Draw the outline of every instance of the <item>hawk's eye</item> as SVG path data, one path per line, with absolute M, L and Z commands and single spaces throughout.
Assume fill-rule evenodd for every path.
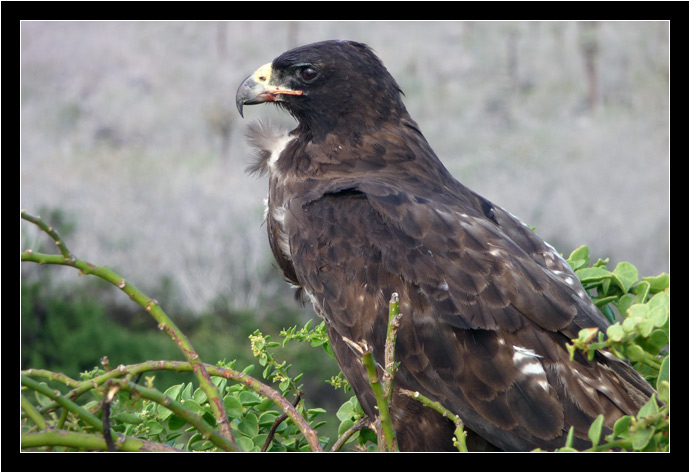
M 318 73 L 313 67 L 309 66 L 305 67 L 304 67 L 299 70 L 299 76 L 303 81 L 308 82 L 312 81 L 313 80 L 317 77 Z

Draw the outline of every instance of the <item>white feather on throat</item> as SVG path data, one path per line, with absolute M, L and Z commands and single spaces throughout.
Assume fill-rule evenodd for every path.
M 255 173 L 262 175 L 269 171 L 272 174 L 277 174 L 277 163 L 281 154 L 286 147 L 295 137 L 286 128 L 268 121 L 256 120 L 248 125 L 246 136 L 249 144 L 255 151 L 255 162 L 247 168 L 250 173 Z

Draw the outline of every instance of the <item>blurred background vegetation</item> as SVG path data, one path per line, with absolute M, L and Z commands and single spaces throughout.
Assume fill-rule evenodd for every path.
M 669 271 L 669 23 L 651 22 L 25 22 L 21 24 L 21 112 L 20 207 L 43 217 L 60 231 L 77 257 L 113 268 L 160 302 L 190 338 L 205 361 L 240 359 L 238 366 L 253 363 L 247 336 L 257 328 L 267 335 L 316 317 L 310 308 L 299 305 L 273 265 L 262 221 L 266 182 L 244 174 L 251 156 L 242 135 L 249 120 L 267 116 L 293 127 L 291 118 L 271 107 L 249 107 L 242 122 L 234 106 L 235 89 L 249 73 L 291 47 L 325 39 L 353 39 L 372 46 L 404 90 L 406 106 L 442 160 L 459 180 L 536 228 L 537 232 L 564 254 L 587 243 L 594 256 L 635 263 L 643 276 Z M 74 376 L 97 365 L 104 354 L 113 366 L 151 359 L 182 359 L 176 348 L 141 309 L 101 281 L 77 277 L 71 268 L 29 266 L 21 266 L 22 316 L 22 368 L 49 368 Z M 338 406 L 348 397 L 322 382 L 338 372 L 334 361 L 306 346 L 289 345 L 284 358 L 305 374 L 306 397 L 320 407 Z M 31 225 L 21 224 L 21 248 L 54 252 L 49 242 Z

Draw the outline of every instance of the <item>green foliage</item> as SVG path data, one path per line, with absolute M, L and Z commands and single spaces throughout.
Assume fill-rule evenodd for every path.
M 282 330 L 279 335 L 283 338 L 282 346 L 284 347 L 289 341 L 294 340 L 301 342 L 309 342 L 312 347 L 322 347 L 331 357 L 336 358 L 332 350 L 325 327 L 325 322 L 323 321 L 312 330 L 311 327 L 313 321 L 309 320 L 302 329 L 297 330 L 296 326 Z
M 330 344 L 324 321 L 312 329 L 311 326 L 313 321 L 309 320 L 302 329 L 297 330 L 296 326 L 282 330 L 279 335 L 283 338 L 282 346 L 285 347 L 288 342 L 292 340 L 300 342 L 309 342 L 312 347 L 322 347 L 325 352 L 335 360 L 335 355 Z M 351 387 L 340 370 L 338 374 L 325 381 L 336 389 L 342 388 L 346 392 L 350 391 Z
M 243 450 L 257 452 L 263 450 L 272 426 L 281 415 L 272 400 L 258 394 L 246 386 L 238 384 L 229 384 L 227 379 L 220 377 L 211 377 L 214 383 L 223 395 L 222 400 L 231 423 L 232 430 L 237 446 Z M 193 451 L 202 451 L 217 450 L 216 446 L 208 440 L 192 426 L 160 404 L 152 403 L 140 409 L 127 413 L 137 426 L 144 422 L 147 427 L 146 432 L 150 440 L 164 442 L 182 450 Z M 192 383 L 172 385 L 164 393 L 172 399 L 179 401 L 187 408 L 201 416 L 211 425 L 216 426 L 207 397 L 203 391 L 198 388 L 194 388 Z M 297 427 L 292 422 L 283 422 L 278 425 L 265 451 L 309 451 L 309 446 L 301 436 Z M 309 422 L 314 422 L 314 428 L 318 427 L 323 423 L 315 422 L 317 417 L 326 411 L 320 409 L 311 409 L 303 413 Z M 249 374 L 254 369 L 253 365 L 248 365 L 242 372 Z M 220 364 L 229 368 L 233 368 L 234 363 Z M 136 434 L 136 431 L 130 431 L 125 434 Z M 147 409 L 150 405 L 156 408 Z M 123 420 L 121 416 L 117 420 Z
M 604 348 L 622 359 L 628 359 L 657 389 L 664 380 L 660 379 L 662 363 L 668 359 L 669 329 L 669 275 L 665 273 L 658 276 L 639 279 L 637 269 L 632 264 L 624 262 L 618 264 L 612 272 L 606 268 L 607 261 L 599 260 L 589 268 L 589 249 L 584 246 L 575 250 L 567 260 L 595 303 L 612 324 L 604 334 L 595 329 L 586 329 L 581 331 L 578 338 L 569 347 L 572 356 L 576 349 L 582 350 L 591 360 L 596 350 Z M 614 308 L 618 313 L 617 317 Z
M 342 404 L 336 414 L 337 418 L 340 422 L 338 429 L 338 435 L 342 436 L 365 418 L 363 410 L 356 397 L 352 396 L 349 400 Z M 377 451 L 377 440 L 375 432 L 367 427 L 363 427 L 358 430 L 354 431 L 350 437 L 346 440 L 345 444 L 356 442 L 356 449 L 360 451 Z
M 600 444 L 603 417 L 596 418 L 589 431 L 593 452 L 615 448 L 636 451 L 667 451 L 669 439 L 669 397 L 670 383 L 669 326 L 670 282 L 668 273 L 639 279 L 637 268 L 628 262 L 620 262 L 612 272 L 607 269 L 607 261 L 599 260 L 590 267 L 589 250 L 585 245 L 570 253 L 568 261 L 597 306 L 612 324 L 604 334 L 595 328 L 581 330 L 578 337 L 568 347 L 572 358 L 577 350 L 581 350 L 589 359 L 593 358 L 596 350 L 605 349 L 624 360 L 629 360 L 638 371 L 656 388 L 657 392 L 640 410 L 637 416 L 625 416 L 617 421 L 611 434 L 606 436 L 604 444 Z M 572 450 L 571 443 L 567 443 L 563 451 Z

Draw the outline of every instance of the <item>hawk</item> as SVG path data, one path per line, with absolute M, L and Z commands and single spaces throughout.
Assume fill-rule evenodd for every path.
M 251 125 L 248 137 L 259 158 L 251 170 L 270 174 L 266 219 L 270 247 L 286 279 L 306 293 L 326 325 L 336 359 L 367 415 L 376 417 L 376 402 L 359 354 L 347 341 L 367 342 L 380 366 L 383 362 L 390 294 L 399 293 L 401 318 L 394 358 L 400 363 L 394 382 L 391 417 L 401 451 L 452 451 L 453 423 L 397 390 L 403 388 L 421 393 L 459 415 L 467 428 L 469 449 L 520 451 L 563 446 L 570 427 L 574 427 L 575 447 L 588 447 L 587 432 L 594 418 L 603 413 L 608 430 L 621 415 L 635 414 L 653 392 L 651 386 L 626 363 L 602 350 L 591 361 L 577 353 L 572 363 L 565 345 L 584 328 L 598 327 L 604 332 L 608 324 L 567 264 L 553 248 L 511 214 L 461 184 L 445 168 L 404 106 L 399 86 L 369 46 L 352 41 L 326 41 L 291 49 L 257 70 L 240 85 L 235 99 L 241 115 L 245 105 L 273 102 L 293 115 L 299 126 L 285 133 L 261 124 Z

